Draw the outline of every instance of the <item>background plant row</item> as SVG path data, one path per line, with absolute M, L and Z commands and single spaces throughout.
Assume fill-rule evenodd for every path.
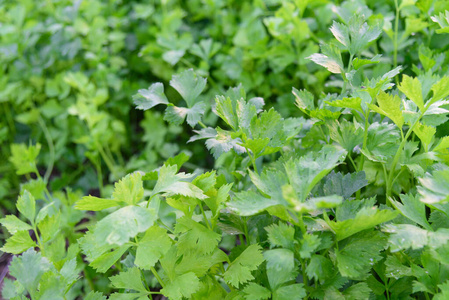
M 0 196 L 3 216 L 2 251 L 21 256 L 4 256 L 8 278 L 4 280 L 3 297 L 9 299 L 51 299 L 106 299 L 156 299 L 162 295 L 171 299 L 431 299 L 445 299 L 449 293 L 448 147 L 448 60 L 449 6 L 447 1 L 405 1 L 156 1 L 141 2 L 111 1 L 2 1 L 0 8 L 0 58 L 2 63 L 0 83 L 0 106 L 5 117 L 0 120 L 1 163 Z

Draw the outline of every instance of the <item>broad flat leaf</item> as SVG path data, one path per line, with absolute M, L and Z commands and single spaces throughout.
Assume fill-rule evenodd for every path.
M 46 242 L 54 238 L 58 233 L 58 232 L 61 228 L 61 215 L 59 212 L 51 216 L 47 215 L 42 221 L 39 221 L 38 226 L 39 231 L 43 242 Z
M 282 285 L 287 282 L 296 279 L 298 271 L 296 269 L 294 254 L 291 250 L 287 249 L 272 249 L 264 252 L 264 257 L 267 263 L 266 270 L 267 268 L 267 275 L 271 290 L 275 290 Z
M 292 185 L 299 197 L 299 202 L 304 202 L 315 185 L 335 167 L 339 164 L 341 158 L 347 151 L 331 146 L 325 146 L 318 153 L 310 152 L 298 159 L 291 159 L 284 164 L 285 169 L 291 185 Z
M 206 109 L 206 103 L 201 102 L 194 104 L 192 108 L 178 107 L 173 105 L 169 105 L 166 109 L 164 119 L 165 120 L 175 125 L 180 125 L 183 123 L 185 118 L 187 118 L 187 123 L 192 127 L 196 126 L 201 119 Z
M 190 156 L 184 152 L 182 152 L 177 155 L 173 157 L 168 158 L 166 162 L 163 164 L 169 166 L 176 165 L 178 170 L 177 170 L 179 173 L 179 169 L 189 160 L 191 156 Z
M 398 87 L 399 90 L 406 95 L 408 99 L 412 100 L 418 107 L 422 113 L 424 110 L 424 101 L 422 91 L 422 87 L 421 83 L 418 78 L 412 78 L 406 75 L 404 75 L 401 83 Z
M 236 107 L 236 101 L 232 101 L 230 97 L 221 96 L 217 96 L 215 100 L 216 105 L 215 109 L 215 113 L 224 121 L 234 130 L 238 130 L 238 124 L 239 126 L 237 114 L 235 113 Z M 235 100 L 239 100 L 240 98 L 239 99 L 235 99 Z
M 177 300 L 181 300 L 184 298 L 188 298 L 200 288 L 200 282 L 197 276 L 193 272 L 189 272 L 180 276 L 178 276 L 172 281 L 165 285 L 165 286 L 161 291 L 162 294 L 170 299 Z
M 386 116 L 390 119 L 401 129 L 404 124 L 404 118 L 402 114 L 401 105 L 401 99 L 397 95 L 393 96 L 382 91 L 380 91 L 376 98 L 377 98 L 378 107 L 369 103 L 369 107 L 376 112 L 382 115 Z
M 213 128 L 209 127 L 198 130 L 193 130 L 196 134 L 189 139 L 187 143 L 202 139 L 206 139 L 215 138 L 217 134 L 217 131 Z
M 15 277 L 20 284 L 28 291 L 33 291 L 37 289 L 40 279 L 44 273 L 48 271 L 52 267 L 48 260 L 39 253 L 34 251 L 33 249 L 30 249 L 19 256 L 14 257 L 9 268 L 10 275 Z
M 218 127 L 216 129 L 217 133 L 215 137 L 211 138 L 206 141 L 206 146 L 210 151 L 214 157 L 216 159 L 226 152 L 233 150 L 238 154 L 245 153 L 246 149 L 242 146 L 242 142 L 240 138 L 231 138 L 231 132 L 222 129 Z
M 430 101 L 430 103 L 434 103 L 448 96 L 449 94 L 449 77 L 447 76 L 443 76 L 438 82 L 433 85 L 431 89 L 433 92 L 433 96 Z M 445 11 L 448 15 L 449 17 L 449 11 Z M 449 27 L 448 29 L 448 34 L 449 32 Z
M 321 244 L 321 239 L 316 235 L 305 233 L 302 237 L 300 241 L 300 248 L 297 250 L 299 255 L 301 258 L 306 259 L 311 258 L 311 256 Z
M 386 277 L 398 279 L 407 276 L 412 276 L 412 272 L 411 268 L 408 267 L 401 263 L 397 257 L 393 255 L 389 255 L 386 260 L 385 262 L 386 270 L 385 268 L 385 273 Z
M 207 254 L 213 251 L 217 247 L 218 243 L 221 239 L 221 235 L 212 231 L 201 224 L 194 221 L 188 217 L 185 216 L 177 220 L 175 227 L 175 234 L 181 234 L 178 239 L 178 250 L 180 254 L 187 253 L 191 251 L 198 251 L 203 254 Z
M 4 226 L 11 234 L 14 234 L 19 231 L 25 231 L 32 230 L 32 227 L 28 224 L 22 221 L 14 215 L 8 215 L 4 218 L 0 219 L 0 224 Z
M 307 294 L 303 284 L 299 283 L 281 287 L 275 291 L 273 293 L 273 300 L 299 300 L 305 298 Z
M 17 175 L 22 175 L 34 172 L 37 172 L 36 159 L 39 154 L 41 147 L 41 145 L 37 143 L 36 145 L 29 145 L 28 147 L 24 144 L 11 144 L 11 155 L 9 159 L 14 166 L 16 170 Z
M 213 252 L 206 254 L 202 254 L 198 252 L 190 252 L 182 255 L 182 259 L 179 263 L 178 256 L 176 259 L 177 264 L 175 268 L 175 274 L 183 274 L 188 272 L 192 272 L 199 277 L 203 277 L 207 273 L 209 269 L 218 264 L 229 261 L 228 257 L 224 252 L 217 248 L 215 248 Z M 162 260 L 167 257 L 165 256 L 161 261 L 162 265 Z M 177 252 L 181 252 L 178 248 Z
M 424 247 L 428 242 L 428 232 L 425 230 L 410 224 L 389 224 L 385 225 L 383 231 L 390 233 L 389 240 L 389 245 L 391 252 L 396 252 L 401 250 L 410 248 L 415 249 L 419 249 Z
M 6 242 L 0 250 L 4 252 L 15 254 L 19 254 L 31 248 L 33 248 L 37 246 L 36 244 L 31 238 L 28 231 L 18 231 L 17 233 L 7 239 Z
M 400 143 L 400 133 L 397 128 L 394 124 L 382 123 L 374 122 L 369 126 L 368 131 L 368 135 L 366 148 L 361 152 L 371 160 L 379 162 L 385 162 L 395 154 Z
M 119 206 L 119 203 L 115 200 L 99 198 L 94 196 L 89 195 L 84 197 L 75 203 L 75 208 L 81 210 L 98 211 L 109 208 L 117 206 Z
M 140 89 L 137 94 L 133 96 L 133 101 L 137 109 L 146 110 L 150 109 L 155 106 L 159 104 L 164 104 L 168 105 L 169 103 L 164 93 L 164 87 L 162 83 L 154 83 L 147 89 Z
M 335 250 L 335 261 L 342 276 L 358 280 L 366 278 L 372 266 L 378 262 L 381 258 L 380 253 L 387 246 L 387 242 L 383 235 L 379 232 L 366 232 L 357 235 L 351 238 L 344 247 L 340 246 L 338 250 Z
M 294 239 L 295 231 L 294 227 L 288 225 L 285 223 L 281 222 L 278 224 L 273 224 L 264 228 L 268 234 L 268 239 L 272 247 L 278 246 L 287 249 L 294 250 Z
M 314 98 L 313 94 L 306 90 L 297 90 L 297 89 L 293 87 L 292 92 L 296 99 L 296 106 L 306 113 L 307 111 L 311 111 L 315 109 Z
M 422 143 L 426 152 L 428 151 L 428 148 L 434 137 L 436 132 L 436 128 L 419 123 L 414 127 L 413 132 L 418 136 Z
M 197 98 L 205 88 L 207 80 L 195 74 L 194 69 L 189 69 L 177 75 L 173 75 L 173 76 L 170 82 L 171 86 L 176 89 L 186 102 L 188 107 L 191 109 L 198 100 Z
M 224 279 L 235 287 L 239 287 L 240 284 L 243 284 L 255 278 L 250 272 L 257 270 L 259 266 L 264 260 L 263 256 L 261 252 L 261 247 L 257 244 L 252 244 L 245 249 L 229 266 L 224 274 Z
M 97 272 L 104 273 L 112 267 L 112 265 L 116 263 L 131 246 L 131 244 L 125 244 L 120 247 L 116 249 L 115 249 L 111 252 L 107 252 L 99 256 L 88 265 L 92 267 L 92 268 L 96 269 Z
M 144 286 L 141 280 L 141 274 L 138 268 L 135 267 L 121 272 L 118 275 L 110 277 L 109 278 L 113 286 L 118 289 L 129 289 L 137 291 L 146 293 L 147 291 Z
M 264 194 L 269 196 L 274 199 L 282 200 L 282 190 L 278 187 L 281 187 L 288 183 L 288 179 L 284 172 L 274 169 L 269 169 L 265 168 L 263 172 L 260 175 L 250 170 L 248 170 L 251 180 L 258 190 Z
M 428 230 L 432 230 L 428 222 L 427 221 L 425 207 L 424 203 L 419 200 L 418 196 L 414 196 L 411 194 L 400 194 L 401 203 L 392 199 L 390 201 L 396 209 L 400 211 L 402 215 L 403 215 L 418 224 L 422 226 Z
M 137 247 L 135 261 L 135 265 L 142 269 L 150 270 L 157 262 L 170 248 L 172 244 L 172 240 L 168 236 L 165 230 L 157 226 L 153 226 L 148 229 L 144 236 L 139 242 Z
M 226 205 L 233 211 L 243 216 L 250 216 L 259 213 L 272 206 L 278 205 L 283 203 L 279 199 L 267 198 L 252 190 L 237 192 Z
M 344 119 L 340 122 L 336 120 L 332 121 L 328 121 L 326 124 L 329 130 L 329 134 L 330 138 L 342 146 L 345 150 L 349 152 L 353 152 L 355 147 L 362 144 L 363 140 L 363 136 L 364 130 L 360 127 L 353 123 L 347 121 Z
M 369 26 L 365 21 L 365 16 L 358 14 L 354 14 L 350 19 L 348 23 L 348 29 L 351 41 L 349 47 L 348 47 L 351 54 L 356 54 L 364 48 L 369 43 L 377 39 L 382 32 L 382 29 L 378 26 Z
M 135 237 L 138 233 L 146 231 L 150 227 L 151 227 L 156 219 L 156 215 L 154 211 L 155 210 L 143 208 L 138 206 L 128 206 L 115 211 L 98 222 L 94 229 L 93 233 L 95 238 L 99 244 L 107 243 L 113 245 L 122 245 L 129 241 L 129 239 Z
M 327 177 L 323 187 L 323 191 L 325 195 L 339 195 L 346 199 L 350 198 L 353 194 L 362 188 L 368 185 L 368 181 L 366 180 L 365 171 L 353 173 L 347 173 L 347 174 L 331 172 Z
M 358 97 L 354 97 L 348 98 L 344 97 L 346 98 L 336 100 L 331 102 L 327 101 L 324 102 L 330 106 L 344 108 L 352 109 L 363 113 L 362 104 L 362 99 Z M 344 118 L 342 121 L 346 121 Z
M 208 197 L 197 187 L 191 183 L 184 181 L 192 177 L 192 175 L 183 173 L 177 173 L 177 165 L 173 165 L 169 166 L 165 165 L 160 168 L 157 182 L 152 192 L 152 196 L 153 195 L 164 192 L 170 195 L 181 195 L 194 198 L 203 199 Z
M 449 12 L 447 9 L 444 14 L 442 11 L 439 15 L 431 16 L 432 21 L 436 23 L 438 23 L 441 28 L 436 30 L 436 32 L 440 34 L 445 33 L 449 33 Z
M 135 172 L 127 175 L 118 182 L 115 185 L 114 191 L 112 195 L 112 198 L 117 201 L 121 201 L 126 203 L 129 205 L 133 205 L 138 203 L 143 197 L 144 192 L 142 178 L 142 174 L 138 172 Z
M 337 221 L 342 221 L 350 219 L 354 219 L 359 211 L 364 207 L 369 208 L 373 208 L 376 203 L 376 197 L 372 197 L 372 198 L 356 200 L 348 200 L 344 201 L 341 205 L 337 207 L 335 216 Z
M 448 186 L 449 178 L 449 168 L 446 167 L 442 169 L 434 171 L 432 174 L 426 174 L 423 178 L 419 178 L 420 186 L 418 186 L 418 191 L 421 196 L 421 201 L 427 204 L 445 203 L 449 201 L 449 184 Z
M 389 221 L 393 219 L 398 215 L 398 211 L 386 210 L 380 210 L 376 207 L 364 207 L 358 211 L 354 219 L 349 219 L 342 221 L 332 221 L 328 222 L 328 224 L 336 234 L 337 241 L 340 241 L 354 234 L 367 229 L 372 228 L 382 223 Z
M 444 300 L 449 298 L 449 281 L 445 281 L 444 283 L 438 285 L 440 292 L 439 293 L 434 295 L 433 299 L 436 300 Z M 446 13 L 448 14 L 448 18 L 449 20 L 449 15 L 447 10 Z M 448 32 L 449 34 L 449 30 L 448 28 Z
M 344 69 L 340 50 L 336 46 L 332 45 L 322 44 L 321 47 L 323 54 L 316 53 L 306 58 L 311 60 L 315 63 L 320 65 L 324 67 L 329 71 L 333 73 L 343 73 Z
M 269 299 L 271 296 L 271 292 L 266 288 L 262 286 L 255 283 L 250 283 L 243 289 L 243 293 L 247 295 L 246 296 L 245 299 L 250 300 L 262 300 Z
M 66 283 L 67 284 L 71 284 L 75 282 L 75 281 L 79 279 L 79 271 L 77 267 L 76 257 L 66 261 L 63 266 L 60 270 L 59 272 L 64 279 Z
M 107 300 L 106 296 L 105 296 L 100 292 L 96 292 L 92 291 L 88 293 L 84 299 L 87 300 Z
M 330 29 L 335 38 L 348 49 L 350 45 L 351 41 L 350 41 L 348 29 L 346 25 L 334 21 L 333 24 Z
M 16 206 L 20 213 L 26 217 L 26 218 L 32 222 L 34 222 L 35 215 L 36 211 L 35 210 L 35 199 L 32 195 L 31 193 L 26 190 L 24 190 L 22 195 L 20 196 L 19 197 Z
M 312 255 L 311 259 L 306 268 L 306 272 L 309 278 L 313 278 L 318 281 L 323 282 L 334 275 L 334 268 L 332 262 L 327 258 L 321 255 Z
M 346 299 L 351 300 L 366 299 L 370 298 L 371 290 L 366 282 L 361 282 L 356 284 L 355 284 L 346 289 L 343 293 Z

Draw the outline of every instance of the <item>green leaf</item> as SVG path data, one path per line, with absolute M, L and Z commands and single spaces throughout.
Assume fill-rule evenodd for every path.
M 360 52 L 364 48 L 371 42 L 377 39 L 382 32 L 382 29 L 378 26 L 369 26 L 365 21 L 365 17 L 360 14 L 354 14 L 350 19 L 348 23 L 348 29 L 351 40 L 351 42 L 348 48 L 349 48 L 350 53 L 354 55 Z
M 101 255 L 91 262 L 90 265 L 93 268 L 97 270 L 97 272 L 104 273 L 111 268 L 114 263 L 121 258 L 126 251 L 131 247 L 131 244 L 125 244 L 118 248 L 113 250 L 112 252 L 108 252 Z
M 382 234 L 378 232 L 365 232 L 352 237 L 351 239 L 347 241 L 344 247 L 339 246 L 339 250 L 335 250 L 335 261 L 342 276 L 352 279 L 360 280 L 366 278 L 372 266 L 382 259 L 380 253 L 387 245 L 386 240 Z
M 386 116 L 390 119 L 397 125 L 400 130 L 404 124 L 404 118 L 402 114 L 401 105 L 401 99 L 397 95 L 393 96 L 382 91 L 380 91 L 376 98 L 377 98 L 378 107 L 369 103 L 369 107 L 376 112 L 382 115 Z
M 385 264 L 386 268 L 385 269 L 385 273 L 386 277 L 398 279 L 407 276 L 412 276 L 412 270 L 399 261 L 398 257 L 391 255 L 386 258 Z
M 336 235 L 337 241 L 340 241 L 354 234 L 364 230 L 372 228 L 382 223 L 389 221 L 393 219 L 398 215 L 398 211 L 386 210 L 380 210 L 376 207 L 364 207 L 358 211 L 354 219 L 349 219 L 342 221 L 331 221 L 327 222 Z
M 168 105 L 169 103 L 164 93 L 164 87 L 162 83 L 154 83 L 147 89 L 140 89 L 137 94 L 133 96 L 133 101 L 136 106 L 136 109 L 146 110 L 150 109 L 159 104 L 164 104 Z
M 118 289 L 129 289 L 137 291 L 146 293 L 147 291 L 144 286 L 141 280 L 141 274 L 138 268 L 135 267 L 121 272 L 118 275 L 110 277 L 109 278 L 113 286 Z
M 191 183 L 184 181 L 192 176 L 190 174 L 180 173 L 177 174 L 177 165 L 173 165 L 169 166 L 165 165 L 160 168 L 157 182 L 152 192 L 152 196 L 153 195 L 164 192 L 168 195 L 181 195 L 185 196 L 199 199 L 203 199 L 207 198 L 203 191 Z
M 33 248 L 37 246 L 36 244 L 31 238 L 28 232 L 29 231 L 18 231 L 17 233 L 7 239 L 6 242 L 0 250 L 4 252 L 15 254 L 19 254 L 29 249 L 29 248 Z
M 362 149 L 362 153 L 366 156 L 371 160 L 378 162 L 386 162 L 390 158 L 394 156 L 400 143 L 400 134 L 396 126 L 392 124 L 375 122 L 370 125 L 368 129 L 368 133 L 366 149 Z
M 210 253 L 217 247 L 218 243 L 221 239 L 221 235 L 212 231 L 201 224 L 194 221 L 188 217 L 184 216 L 177 220 L 175 228 L 175 234 L 181 234 L 178 239 L 178 250 L 180 254 L 187 253 L 191 251 L 198 251 L 203 254 L 207 254 Z
M 433 91 L 433 96 L 430 101 L 430 103 L 434 103 L 448 96 L 449 94 L 449 76 L 443 76 L 438 82 L 433 85 L 432 86 L 431 90 Z M 449 11 L 445 12 L 447 13 L 449 17 Z M 448 34 L 449 32 L 449 27 L 448 29 Z
M 187 123 L 193 128 L 198 124 L 206 109 L 206 103 L 200 102 L 195 104 L 191 108 L 179 107 L 170 104 L 166 109 L 164 119 L 165 120 L 175 125 L 181 125 L 184 121 L 185 118 L 187 118 Z
M 333 270 L 334 272 L 334 268 L 332 262 L 327 258 L 321 255 L 312 255 L 312 256 L 309 263 L 306 268 L 306 272 L 309 278 L 314 278 L 317 282 L 318 280 L 322 283 L 326 281 L 326 280 L 334 275 Z
M 418 196 L 414 196 L 411 194 L 400 194 L 401 203 L 392 199 L 389 200 L 395 208 L 403 215 L 418 224 L 422 226 L 428 230 L 432 230 L 427 220 L 426 213 L 425 204 L 419 200 Z
M 401 250 L 410 248 L 415 249 L 419 249 L 424 247 L 428 242 L 428 232 L 425 230 L 413 225 L 407 224 L 388 224 L 384 226 L 383 231 L 390 233 L 389 239 L 389 243 L 391 252 L 396 252 Z
M 343 293 L 346 299 L 351 300 L 366 299 L 370 298 L 371 290 L 368 285 L 364 282 L 360 282 L 360 283 L 355 284 L 346 289 Z
M 440 26 L 440 29 L 437 29 L 436 32 L 440 34 L 445 33 L 449 33 L 449 12 L 447 9 L 444 14 L 441 11 L 439 15 L 431 16 L 432 21 L 436 23 Z
M 250 216 L 259 213 L 272 206 L 278 205 L 282 203 L 277 199 L 273 199 L 267 198 L 251 190 L 236 193 L 226 205 L 233 211 L 243 216 Z
M 41 253 L 37 253 L 32 249 L 30 249 L 19 256 L 14 257 L 9 268 L 9 274 L 15 277 L 20 284 L 29 292 L 37 290 L 38 285 L 43 274 L 51 268 L 50 264 L 46 258 L 42 257 Z
M 19 196 L 16 206 L 20 213 L 33 223 L 34 221 L 36 211 L 35 206 L 36 201 L 32 194 L 26 190 L 24 190 L 21 196 Z
M 298 272 L 295 263 L 294 253 L 290 250 L 286 249 L 272 249 L 264 252 L 264 257 L 267 263 L 266 270 L 267 268 L 267 275 L 271 290 L 275 290 L 285 283 L 292 280 L 296 278 Z
M 96 292 L 92 291 L 88 293 L 84 299 L 87 300 L 107 300 L 106 296 L 105 296 L 100 292 Z
M 93 235 L 100 245 L 101 244 L 105 243 L 113 245 L 122 245 L 129 241 L 129 239 L 135 237 L 138 233 L 146 231 L 150 227 L 151 227 L 156 219 L 156 215 L 154 210 L 135 206 L 128 206 L 115 211 L 98 222 L 94 228 Z
M 418 78 L 412 78 L 406 75 L 404 75 L 401 83 L 398 87 L 399 90 L 407 96 L 407 98 L 411 100 L 417 105 L 421 112 L 425 111 L 424 110 L 424 102 L 421 83 Z
M 180 276 L 178 276 L 164 287 L 161 291 L 162 294 L 170 299 L 177 300 L 181 300 L 184 298 L 188 298 L 200 288 L 200 282 L 197 276 L 193 272 L 189 272 Z
M 348 120 L 343 119 L 341 123 L 336 120 L 326 122 L 326 124 L 329 130 L 329 134 L 330 138 L 342 146 L 345 150 L 349 152 L 353 152 L 355 147 L 363 143 L 363 128 L 352 123 L 347 121 Z
M 37 172 L 36 159 L 39 154 L 41 146 L 38 142 L 36 145 L 29 145 L 28 147 L 24 144 L 11 144 L 11 155 L 9 159 L 14 166 L 18 175 L 22 175 L 30 173 Z
M 19 231 L 25 231 L 32 230 L 32 227 L 28 224 L 24 222 L 19 219 L 14 215 L 8 215 L 4 218 L 0 219 L 0 224 L 1 224 L 12 234 L 14 234 Z
M 153 226 L 148 229 L 144 236 L 139 242 L 137 248 L 135 260 L 135 265 L 142 269 L 150 270 L 164 254 L 168 252 L 172 244 L 172 240 L 168 236 L 165 230 L 157 226 Z
M 306 297 L 307 293 L 302 283 L 298 284 L 294 284 L 286 286 L 281 287 L 275 291 L 273 293 L 273 300 L 298 300 L 302 299 Z
M 449 185 L 447 184 L 449 181 L 449 168 L 445 167 L 443 169 L 437 170 L 430 174 L 426 173 L 424 177 L 419 179 L 420 186 L 418 186 L 418 191 L 421 196 L 421 201 L 427 204 L 445 203 L 449 201 Z
M 43 220 L 38 223 L 38 228 L 43 242 L 46 242 L 54 238 L 58 233 L 58 232 L 61 228 L 60 229 L 61 219 L 61 215 L 59 212 L 51 216 L 47 215 Z
M 303 112 L 307 113 L 307 111 L 311 111 L 315 109 L 314 98 L 313 94 L 306 90 L 297 90 L 297 89 L 293 87 L 292 92 L 296 99 L 296 106 L 302 110 Z
M 318 153 L 310 152 L 298 159 L 291 159 L 286 162 L 284 166 L 290 183 L 298 195 L 300 202 L 304 202 L 314 186 L 335 167 L 339 164 L 341 157 L 345 154 L 346 150 L 339 149 L 333 146 L 325 146 Z
M 305 235 L 304 233 L 300 242 L 301 244 L 299 249 L 298 250 L 299 256 L 304 259 L 312 258 L 311 257 L 311 256 L 321 244 L 321 239 L 316 235 L 305 233 Z
M 350 44 L 351 42 L 349 36 L 349 32 L 347 26 L 343 24 L 333 21 L 333 24 L 330 29 L 335 38 L 348 49 L 349 49 Z
M 331 101 L 326 101 L 324 102 L 330 106 L 344 108 L 352 109 L 360 112 L 363 113 L 362 104 L 362 99 L 358 97 L 353 97 L 349 98 L 345 97 L 342 99 L 338 99 L 334 101 L 330 102 Z M 346 121 L 344 118 L 342 121 Z
M 266 288 L 262 286 L 255 283 L 250 283 L 243 289 L 243 293 L 247 295 L 246 296 L 245 299 L 250 300 L 262 300 L 269 299 L 271 296 L 271 292 Z
M 426 152 L 428 151 L 429 146 L 432 141 L 434 137 L 436 132 L 436 128 L 419 123 L 413 128 L 413 132 L 418 136 L 422 143 Z
M 237 130 L 238 128 L 238 117 L 236 113 L 235 112 L 236 101 L 232 101 L 230 97 L 221 96 L 217 96 L 215 100 L 216 105 L 215 110 L 217 115 L 230 126 L 233 130 Z M 235 99 L 238 100 L 240 99 Z
M 448 299 L 449 297 L 449 281 L 445 281 L 444 283 L 438 285 L 440 291 L 437 295 L 436 293 L 433 299 L 436 300 L 441 300 Z M 449 15 L 448 18 L 449 20 Z M 448 31 L 449 33 L 449 30 Z
M 273 224 L 264 228 L 268 234 L 268 239 L 272 247 L 279 246 L 287 249 L 294 250 L 294 237 L 295 231 L 294 227 L 288 225 L 285 223 L 281 222 L 278 224 Z
M 144 192 L 142 178 L 142 174 L 138 172 L 133 173 L 129 174 L 122 178 L 119 182 L 115 183 L 114 191 L 112 194 L 112 198 L 117 201 L 125 202 L 129 205 L 133 205 L 138 203 L 143 197 Z
M 336 46 L 332 45 L 322 44 L 321 47 L 323 54 L 316 53 L 306 58 L 311 60 L 315 63 L 324 67 L 330 72 L 338 74 L 344 72 L 344 68 L 341 56 L 341 52 Z
M 206 85 L 207 80 L 195 74 L 194 69 L 188 69 L 178 75 L 173 75 L 173 76 L 170 82 L 171 86 L 176 89 L 186 102 L 188 107 L 191 108 L 198 102 L 198 97 L 204 89 Z
M 216 134 L 213 138 L 209 138 L 206 142 L 206 146 L 211 152 L 215 159 L 217 159 L 224 153 L 234 150 L 236 153 L 241 154 L 246 152 L 246 149 L 242 146 L 242 142 L 240 138 L 234 138 L 231 136 L 231 132 L 222 129 L 218 127 L 216 129 Z
M 177 172 L 179 172 L 179 169 L 190 159 L 190 155 L 189 155 L 184 152 L 182 152 L 177 155 L 173 157 L 168 158 L 164 165 L 169 166 L 177 165 Z
M 261 247 L 257 244 L 252 244 L 245 249 L 229 266 L 224 274 L 224 280 L 235 287 L 239 287 L 240 284 L 243 284 L 255 278 L 250 272 L 255 271 L 264 260 L 264 258 L 261 252 Z
M 345 174 L 332 172 L 327 176 L 323 187 L 323 191 L 325 195 L 340 195 L 345 199 L 349 199 L 353 194 L 362 188 L 368 185 L 368 181 L 366 180 L 365 171 L 350 173 Z
M 119 206 L 119 203 L 115 200 L 99 198 L 94 196 L 88 195 L 90 196 L 84 196 L 83 198 L 76 202 L 74 207 L 79 210 L 81 210 L 98 211 L 117 206 Z

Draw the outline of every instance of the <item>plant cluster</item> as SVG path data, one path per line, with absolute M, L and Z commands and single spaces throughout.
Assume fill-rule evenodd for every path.
M 348 1 L 333 4 L 325 1 L 232 1 L 90 2 L 50 1 L 43 3 L 25 0 L 6 3 L 0 11 L 3 71 L 0 103 L 7 113 L 0 130 L 2 169 L 0 189 L 4 211 L 15 212 L 0 219 L 5 236 L 1 251 L 13 255 L 1 290 L 4 299 L 167 299 L 276 299 L 447 299 L 449 295 L 449 65 L 449 3 L 440 0 Z M 18 193 L 16 205 L 9 198 Z

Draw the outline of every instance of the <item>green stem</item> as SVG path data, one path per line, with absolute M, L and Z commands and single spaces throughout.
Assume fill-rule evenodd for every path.
M 159 275 L 157 271 L 154 267 L 150 267 L 150 269 L 153 274 L 163 289 L 165 286 L 165 285 L 163 281 Z
M 198 124 L 203 128 L 207 128 L 207 127 L 202 121 L 198 121 Z
M 245 217 L 243 217 L 243 220 L 244 232 L 246 240 L 246 244 L 248 245 L 252 244 L 250 243 L 250 239 L 247 223 L 247 218 Z
M 350 152 L 347 157 L 348 157 L 354 169 L 354 171 L 357 171 L 357 167 L 355 163 L 350 154 Z
M 208 228 L 208 229 L 212 230 L 212 227 L 210 222 L 206 216 L 204 209 L 201 202 L 199 204 L 200 209 L 204 219 L 204 221 L 206 224 Z
M 394 0 L 396 12 L 394 28 L 393 44 L 394 46 L 393 65 L 394 65 L 393 68 L 396 68 L 397 66 L 397 62 L 398 44 L 398 34 L 399 20 L 399 16 L 400 12 L 398 4 L 398 0 Z
M 363 138 L 362 149 L 363 151 L 366 147 L 368 134 L 369 122 L 369 116 L 370 112 L 368 108 L 367 111 L 365 115 L 364 136 Z M 365 156 L 362 154 L 360 158 L 360 160 L 358 168 L 358 172 L 360 172 L 362 171 L 364 166 Z M 359 200 L 360 200 L 361 193 L 361 189 L 356 192 L 356 199 Z
M 95 144 L 97 148 L 97 149 L 105 162 L 109 170 L 113 173 L 114 177 L 117 177 L 116 171 L 114 165 L 115 165 L 110 159 L 105 152 L 103 148 L 99 142 L 95 140 Z
M 44 181 L 47 182 L 52 172 L 54 164 L 55 158 L 55 153 L 54 144 L 49 131 L 46 125 L 41 116 L 39 116 L 38 121 L 39 124 L 42 129 L 43 132 L 47 142 L 49 148 L 50 160 L 48 164 L 48 166 L 44 176 Z

